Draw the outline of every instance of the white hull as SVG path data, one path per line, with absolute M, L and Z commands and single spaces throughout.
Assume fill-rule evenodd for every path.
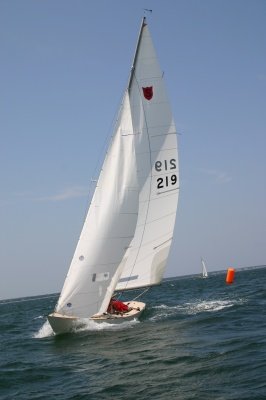
M 145 308 L 145 303 L 141 302 L 132 301 L 128 302 L 125 302 L 132 310 L 126 313 L 108 314 L 108 313 L 97 316 L 90 317 L 82 319 L 77 317 L 72 317 L 68 316 L 55 312 L 48 315 L 48 320 L 54 332 L 57 334 L 67 333 L 73 331 L 79 327 L 86 325 L 86 321 L 91 320 L 97 323 L 106 323 L 115 324 L 133 320 L 137 318 L 141 315 Z

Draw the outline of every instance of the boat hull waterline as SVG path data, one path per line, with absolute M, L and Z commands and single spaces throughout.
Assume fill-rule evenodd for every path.
M 146 304 L 142 302 L 132 301 L 128 301 L 130 302 L 125 302 L 131 310 L 127 312 L 121 313 L 117 313 L 113 314 L 105 313 L 101 315 L 94 316 L 86 318 L 80 318 L 73 316 L 68 316 L 55 312 L 48 315 L 48 320 L 55 334 L 59 334 L 66 333 L 70 332 L 87 325 L 88 321 L 93 321 L 97 323 L 101 323 L 116 324 L 134 320 L 140 317 L 145 308 Z

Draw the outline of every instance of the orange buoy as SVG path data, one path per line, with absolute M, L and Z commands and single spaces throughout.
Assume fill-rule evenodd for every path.
M 234 268 L 228 268 L 227 273 L 226 279 L 226 283 L 229 284 L 233 283 L 234 280 L 235 270 Z

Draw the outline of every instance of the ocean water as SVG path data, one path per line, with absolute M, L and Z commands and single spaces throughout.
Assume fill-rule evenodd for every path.
M 182 400 L 195 399 L 199 400 L 246 399 L 251 400 L 266 399 L 266 266 L 265 268 L 236 271 L 235 282 L 231 285 L 225 285 L 225 272 L 213 274 L 207 279 L 196 277 L 175 278 L 164 281 L 163 284 L 150 290 L 143 299 L 148 304 L 147 309 L 139 322 L 124 323 L 120 325 L 97 325 L 92 322 L 80 330 L 70 334 L 54 336 L 45 316 L 53 309 L 58 295 L 51 295 L 0 301 L 0 400 L 17 399 L 21 400 L 40 399 L 96 399 L 162 400 L 175 399 Z

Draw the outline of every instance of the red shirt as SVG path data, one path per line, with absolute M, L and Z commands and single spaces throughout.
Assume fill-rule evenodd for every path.
M 111 300 L 110 305 L 108 308 L 108 311 L 110 306 L 110 310 L 112 307 L 114 311 L 123 312 L 127 312 L 129 311 L 129 307 L 125 304 L 122 302 L 118 300 Z

